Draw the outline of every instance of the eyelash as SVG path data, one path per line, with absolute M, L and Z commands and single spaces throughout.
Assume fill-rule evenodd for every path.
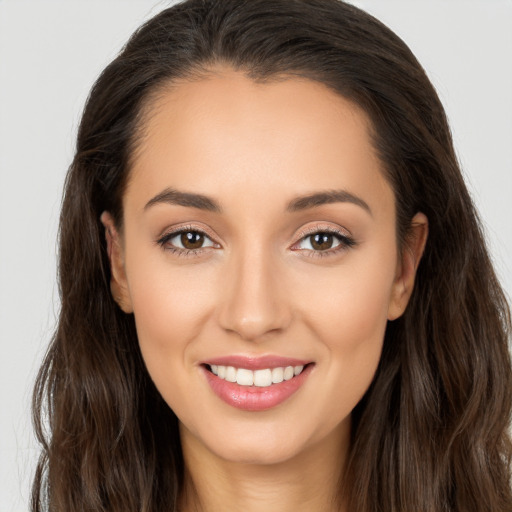
M 298 251 L 307 251 L 311 253 L 310 257 L 326 257 L 331 256 L 340 252 L 354 247 L 357 243 L 353 238 L 342 232 L 331 227 L 315 227 L 307 230 L 301 233 L 298 241 L 293 244 L 292 249 Z M 206 250 L 210 248 L 211 246 L 194 249 L 179 248 L 169 244 L 169 241 L 176 237 L 185 233 L 194 233 L 199 234 L 210 240 L 214 245 L 218 245 L 206 231 L 190 226 L 188 226 L 166 233 L 157 240 L 157 244 L 167 251 L 181 257 L 192 257 L 201 255 Z M 331 235 L 338 239 L 340 244 L 333 249 L 327 249 L 323 251 L 318 251 L 307 249 L 293 249 L 293 246 L 296 246 L 308 238 L 316 234 L 324 234 Z
M 306 239 L 318 234 L 324 234 L 331 235 L 338 239 L 339 245 L 332 249 L 327 249 L 322 251 L 318 250 L 317 251 L 308 249 L 294 249 L 300 251 L 307 251 L 311 253 L 310 257 L 320 258 L 332 256 L 341 252 L 349 249 L 357 245 L 357 243 L 354 238 L 341 231 L 331 227 L 317 227 L 313 228 L 310 228 L 302 232 L 298 241 L 292 245 L 296 246 Z
M 198 256 L 210 247 L 203 247 L 196 249 L 189 249 L 176 247 L 168 243 L 174 238 L 185 233 L 196 233 L 202 235 L 217 245 L 209 234 L 203 230 L 192 226 L 186 226 L 165 234 L 157 240 L 157 244 L 161 246 L 164 250 L 181 257 L 191 257 Z

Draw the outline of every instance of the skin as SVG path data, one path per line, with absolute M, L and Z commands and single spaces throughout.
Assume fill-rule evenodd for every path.
M 345 509 L 337 494 L 349 443 L 351 412 L 370 385 L 380 358 L 386 323 L 402 314 L 408 302 L 427 235 L 427 218 L 418 212 L 407 247 L 399 250 L 396 238 L 395 198 L 370 141 L 368 117 L 355 105 L 316 82 L 296 78 L 258 84 L 233 69 L 218 69 L 201 79 L 176 84 L 161 92 L 147 117 L 123 201 L 125 223 L 121 234 L 106 211 L 103 216 L 112 268 L 112 291 L 122 310 L 135 316 L 141 351 L 155 385 L 179 418 L 186 469 L 186 483 L 182 501 L 182 510 L 308 511 Z M 303 359 L 315 364 L 301 388 L 283 403 L 266 411 L 247 412 L 226 404 L 212 392 L 200 364 L 206 359 L 234 354 L 258 356 L 272 354 Z M 353 202 L 339 201 L 289 212 L 286 205 L 299 196 L 341 189 L 364 201 L 369 209 Z M 210 197 L 221 207 L 221 212 L 157 201 L 146 207 L 150 201 L 168 188 Z M 207 233 L 206 246 L 194 252 L 175 252 L 180 236 L 158 243 L 162 236 L 183 227 Z M 310 234 L 334 230 L 354 241 L 349 247 L 335 234 L 330 250 L 312 247 Z

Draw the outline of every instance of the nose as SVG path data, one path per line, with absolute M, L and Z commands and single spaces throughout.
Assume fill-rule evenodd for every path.
M 247 251 L 237 257 L 233 257 L 227 266 L 224 278 L 222 300 L 220 304 L 219 319 L 220 326 L 226 331 L 237 334 L 241 338 L 248 341 L 258 341 L 266 338 L 266 334 L 282 332 L 289 326 L 292 316 L 290 305 L 283 282 L 282 269 L 272 260 L 272 256 L 263 250 Z

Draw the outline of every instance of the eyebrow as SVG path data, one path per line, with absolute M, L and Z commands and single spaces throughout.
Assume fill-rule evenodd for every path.
M 222 211 L 220 205 L 214 200 L 204 195 L 200 194 L 182 192 L 171 188 L 167 188 L 148 201 L 144 207 L 144 211 L 156 204 L 163 203 L 188 207 L 219 213 Z
M 315 193 L 295 198 L 289 202 L 286 208 L 286 212 L 295 212 L 317 207 L 327 204 L 338 203 L 338 202 L 354 204 L 364 209 L 371 215 L 373 215 L 369 205 L 361 198 L 345 190 L 330 190 Z M 222 209 L 217 201 L 207 196 L 201 194 L 182 192 L 172 188 L 167 188 L 147 202 L 143 209 L 146 210 L 152 206 L 160 203 L 190 207 L 217 213 L 221 213 Z
M 286 209 L 289 212 L 295 212 L 328 204 L 336 203 L 340 202 L 345 203 L 350 203 L 358 206 L 364 209 L 372 216 L 373 216 L 372 212 L 368 204 L 361 198 L 345 190 L 329 190 L 296 198 L 289 202 Z

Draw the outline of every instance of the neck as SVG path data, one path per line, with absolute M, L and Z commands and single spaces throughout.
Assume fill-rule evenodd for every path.
M 272 509 L 282 512 L 342 512 L 346 510 L 340 492 L 343 476 L 343 470 L 349 445 L 350 427 L 342 425 L 327 438 L 298 454 L 291 459 L 271 464 L 256 464 L 227 461 L 211 452 L 196 438 L 182 426 L 181 428 L 183 452 L 186 469 L 184 491 L 182 495 L 180 512 L 217 512 L 227 510 L 244 510 L 244 512 L 267 512 Z

